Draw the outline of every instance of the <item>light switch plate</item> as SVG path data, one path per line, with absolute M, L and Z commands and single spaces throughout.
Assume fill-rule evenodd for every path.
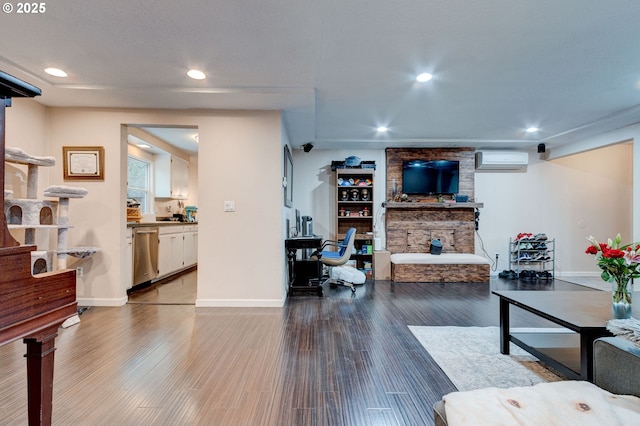
M 224 211 L 227 212 L 235 212 L 235 201 L 224 201 Z

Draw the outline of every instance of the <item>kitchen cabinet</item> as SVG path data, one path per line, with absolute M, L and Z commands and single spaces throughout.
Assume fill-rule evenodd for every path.
M 159 234 L 158 238 L 159 242 L 158 251 L 158 278 L 161 278 L 197 264 L 197 241 L 198 227 L 194 223 L 193 225 L 168 225 L 159 227 Z
M 126 288 L 128 289 L 132 287 L 133 279 L 133 247 L 132 228 L 127 228 L 126 233 L 126 257 L 125 266 L 126 284 L 127 282 Z
M 188 199 L 188 171 L 189 165 L 187 161 L 167 153 L 155 155 L 155 198 Z
M 195 265 L 197 262 L 197 240 L 198 236 L 197 229 L 197 225 L 190 225 L 188 226 L 184 226 L 184 238 L 183 242 L 184 246 L 184 267 L 189 267 Z
M 158 277 L 166 276 L 183 268 L 184 262 L 184 226 L 162 226 L 159 230 L 158 263 Z

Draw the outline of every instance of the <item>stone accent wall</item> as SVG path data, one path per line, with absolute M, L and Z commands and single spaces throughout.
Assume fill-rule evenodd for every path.
M 450 160 L 459 161 L 459 194 L 464 195 L 468 195 L 470 199 L 474 199 L 475 156 L 475 148 L 386 148 L 386 199 L 392 200 L 393 182 L 395 182 L 399 192 L 401 192 L 402 184 L 402 169 L 403 161 L 410 160 Z M 436 196 L 430 197 L 411 197 L 417 202 L 432 202 L 436 201 Z
M 430 205 L 426 203 L 390 203 L 386 210 L 386 230 L 387 250 L 393 253 L 429 253 L 432 239 L 439 239 L 443 244 L 443 252 L 474 253 L 474 240 L 475 212 L 474 207 L 458 208 L 445 208 L 440 204 Z
M 386 212 L 386 239 L 387 249 L 392 253 L 419 252 L 429 253 L 431 240 L 440 239 L 443 244 L 443 252 L 475 253 L 474 231 L 475 227 L 475 208 L 482 205 L 470 203 L 461 203 L 454 205 L 437 204 L 436 196 L 419 198 L 413 197 L 411 202 L 387 203 Z M 392 200 L 393 185 L 394 181 L 400 193 L 402 186 L 402 170 L 403 160 L 459 160 L 459 194 L 468 195 L 470 200 L 474 200 L 474 152 L 474 148 L 435 148 L 431 149 L 415 148 L 387 148 L 386 153 L 386 192 L 388 200 Z

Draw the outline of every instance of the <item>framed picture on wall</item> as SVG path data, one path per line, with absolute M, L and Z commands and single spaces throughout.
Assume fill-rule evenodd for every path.
M 284 175 L 282 185 L 283 183 L 284 199 L 284 205 L 287 207 L 292 207 L 293 189 L 293 163 L 291 154 L 289 149 L 286 144 L 284 147 Z
M 104 180 L 104 147 L 92 146 L 63 146 L 63 176 L 64 180 Z

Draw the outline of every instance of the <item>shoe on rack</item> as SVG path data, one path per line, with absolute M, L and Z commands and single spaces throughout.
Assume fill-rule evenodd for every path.
M 545 243 L 543 242 L 541 243 L 535 243 L 532 245 L 534 250 L 547 250 L 547 247 Z
M 532 260 L 531 256 L 527 253 L 522 253 L 519 258 L 518 260 L 521 261 L 528 261 Z
M 546 234 L 542 233 L 540 233 L 533 236 L 533 239 L 540 241 L 548 240 Z

